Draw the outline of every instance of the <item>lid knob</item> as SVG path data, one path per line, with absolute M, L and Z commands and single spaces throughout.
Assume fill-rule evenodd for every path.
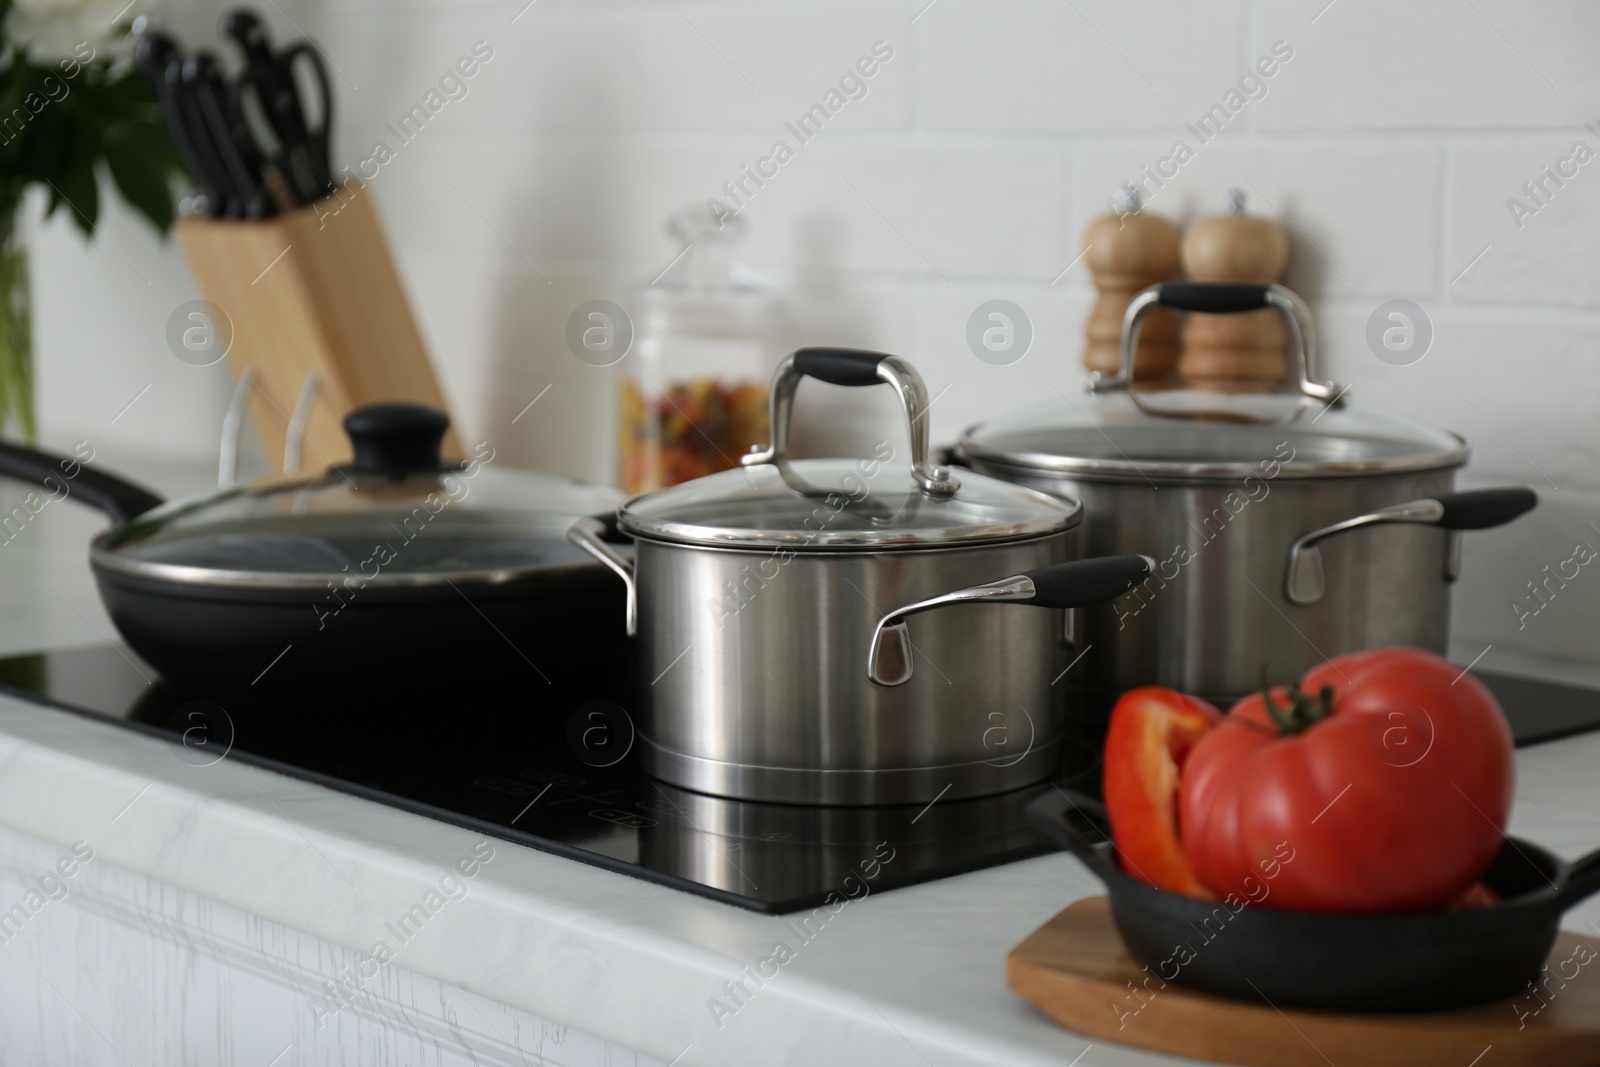
M 449 425 L 449 417 L 442 412 L 422 404 L 403 402 L 383 402 L 357 408 L 344 417 L 343 426 L 352 443 L 354 459 L 347 469 L 359 473 L 401 476 L 410 473 L 441 469 L 441 443 Z

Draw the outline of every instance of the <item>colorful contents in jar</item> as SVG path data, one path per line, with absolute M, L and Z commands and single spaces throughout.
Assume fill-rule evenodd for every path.
M 636 493 L 679 483 L 735 467 L 740 456 L 768 441 L 768 386 L 766 382 L 727 382 L 708 376 L 673 382 L 649 396 L 639 382 L 628 378 L 622 385 L 619 425 L 621 482 L 625 492 Z

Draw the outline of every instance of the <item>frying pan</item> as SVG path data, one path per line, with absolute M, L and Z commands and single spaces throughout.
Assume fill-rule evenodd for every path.
M 114 524 L 91 541 L 90 562 L 102 602 L 127 644 L 172 682 L 186 688 L 343 691 L 444 686 L 493 678 L 541 687 L 609 675 L 632 655 L 623 626 L 624 596 L 605 571 L 564 540 L 571 521 L 617 502 L 616 491 L 495 465 L 487 445 L 471 463 L 442 462 L 439 452 L 448 417 L 418 404 L 372 404 L 345 417 L 355 459 L 315 476 L 271 479 L 195 500 L 167 503 L 147 489 L 67 457 L 0 443 L 0 475 L 33 483 L 57 498 L 64 495 L 104 511 Z M 574 655 L 571 633 L 588 633 L 585 651 Z
M 1600 889 L 1600 849 L 1570 864 L 1543 847 L 1509 836 L 1483 879 L 1502 902 L 1473 910 L 1351 915 L 1285 911 L 1259 906 L 1232 907 L 1155 888 L 1124 874 L 1116 857 L 1103 804 L 1091 797 L 1057 789 L 1029 805 L 1028 814 L 1036 826 L 1079 858 L 1106 885 L 1115 922 L 1131 956 L 1159 978 L 1218 995 L 1284 1006 L 1353 1011 L 1402 1012 L 1458 1008 L 1527 992 L 1554 945 L 1562 913 Z M 1101 839 L 1093 842 L 1082 823 Z

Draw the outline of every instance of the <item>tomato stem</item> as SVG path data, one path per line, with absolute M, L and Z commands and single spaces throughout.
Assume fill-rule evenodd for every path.
M 1315 696 L 1305 693 L 1292 682 L 1284 687 L 1289 701 L 1287 708 L 1280 708 L 1275 701 L 1267 677 L 1265 666 L 1262 673 L 1262 698 L 1267 712 L 1279 729 L 1280 736 L 1287 736 L 1303 732 L 1327 717 L 1333 709 L 1334 690 L 1331 685 L 1324 685 Z

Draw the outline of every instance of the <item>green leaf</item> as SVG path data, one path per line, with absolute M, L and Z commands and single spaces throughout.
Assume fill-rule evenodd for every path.
M 162 122 L 152 89 L 135 69 L 101 59 L 83 66 L 70 78 L 59 64 L 34 65 L 13 50 L 8 55 L 0 32 L 0 200 L 17 200 L 26 186 L 37 183 L 51 189 L 50 213 L 67 204 L 82 231 L 92 235 L 100 211 L 99 160 L 106 160 L 108 175 L 131 205 L 164 234 L 176 215 L 170 177 L 184 170 Z M 0 20 L 12 1 L 0 0 Z M 32 98 L 37 110 L 24 103 Z
M 53 214 L 63 201 L 71 209 L 75 220 L 86 236 L 93 234 L 99 211 L 99 193 L 93 164 L 95 155 L 92 147 L 86 160 L 83 152 L 71 152 L 50 183 L 52 190 L 52 198 L 48 213 Z
M 151 222 L 159 232 L 165 233 L 170 227 L 175 214 L 171 191 L 168 181 L 166 161 L 158 148 L 152 148 L 148 130 L 137 131 L 141 136 L 130 136 L 126 126 L 108 133 L 104 143 L 105 154 L 112 176 L 123 196 Z

